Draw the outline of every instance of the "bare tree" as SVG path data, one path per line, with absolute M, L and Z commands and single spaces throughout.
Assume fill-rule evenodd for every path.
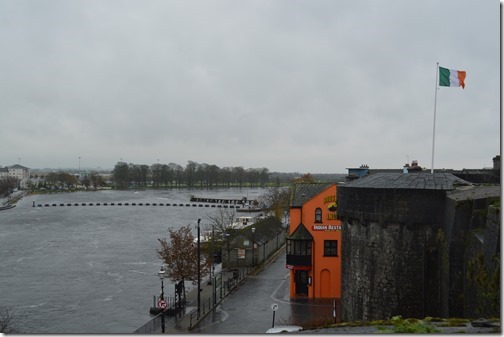
M 289 211 L 290 204 L 290 200 L 291 188 L 283 187 L 273 187 L 275 188 L 270 188 L 266 194 L 262 196 L 261 202 L 265 203 L 270 211 L 274 213 L 275 217 L 281 222 L 283 217 L 284 213 Z
M 162 246 L 157 252 L 158 256 L 164 261 L 164 266 L 167 276 L 172 282 L 183 281 L 191 281 L 196 285 L 198 281 L 198 253 L 196 244 L 194 242 L 194 237 L 190 224 L 177 230 L 173 228 L 168 229 L 170 241 L 164 238 L 158 240 Z M 203 278 L 208 274 L 207 259 L 205 255 L 200 255 L 200 277 Z M 184 300 L 185 298 L 185 286 L 184 288 Z
M 212 215 L 208 214 L 207 215 L 210 220 L 211 224 L 207 229 L 211 229 L 212 224 L 215 230 L 219 232 L 224 233 L 230 228 L 234 220 L 237 212 L 233 209 L 228 209 L 220 208 L 216 215 Z
M 17 315 L 14 309 L 8 307 L 0 306 L 0 333 L 10 334 L 8 333 L 14 334 L 21 333 L 19 327 L 21 324 L 21 319 L 19 315 Z

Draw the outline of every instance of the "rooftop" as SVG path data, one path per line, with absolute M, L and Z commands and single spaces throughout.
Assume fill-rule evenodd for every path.
M 298 183 L 293 186 L 291 198 L 291 207 L 299 207 L 303 206 L 303 204 L 334 184 L 335 183 Z
M 461 186 L 473 186 L 468 182 L 459 178 L 450 173 L 434 173 L 421 172 L 417 173 L 377 173 L 350 182 L 343 185 L 344 187 L 367 188 L 394 189 L 423 189 L 446 190 L 451 190 Z

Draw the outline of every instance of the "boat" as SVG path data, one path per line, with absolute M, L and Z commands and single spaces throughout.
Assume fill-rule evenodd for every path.
M 261 214 L 254 216 L 249 215 L 245 216 L 238 216 L 235 221 L 234 221 L 226 228 L 232 230 L 239 230 L 248 227 L 265 218 L 264 214 L 262 212 Z M 214 235 L 214 241 L 221 241 L 223 236 L 221 230 L 216 228 L 212 233 L 211 229 L 200 232 L 200 244 L 208 243 L 212 242 L 212 235 Z M 197 235 L 193 240 L 194 244 L 198 242 Z
M 265 218 L 263 214 L 262 213 L 256 216 L 249 216 L 251 215 L 245 216 L 241 216 L 237 217 L 235 221 L 231 224 L 229 228 L 232 229 L 242 229 L 248 227 L 261 220 Z

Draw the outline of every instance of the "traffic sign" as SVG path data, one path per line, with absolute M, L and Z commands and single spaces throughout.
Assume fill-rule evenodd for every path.
M 167 308 L 167 304 L 166 301 L 160 299 L 157 304 L 158 304 L 158 307 L 162 309 L 166 309 Z
M 278 304 L 276 303 L 274 303 L 271 305 L 271 309 L 274 311 L 276 311 L 278 308 Z

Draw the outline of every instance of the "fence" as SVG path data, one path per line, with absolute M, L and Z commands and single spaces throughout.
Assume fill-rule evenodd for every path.
M 132 333 L 145 334 L 161 333 L 163 324 L 167 329 L 176 323 L 183 329 L 192 329 L 197 322 L 205 317 L 205 315 L 214 309 L 221 301 L 230 292 L 243 280 L 252 269 L 250 268 L 243 268 L 226 271 L 222 271 L 216 274 L 211 285 L 210 290 L 206 287 L 202 286 L 200 309 L 200 313 L 199 318 L 197 308 L 192 310 L 186 315 L 181 314 L 182 318 L 165 315 L 163 323 L 163 315 L 160 313 Z M 190 299 L 191 303 L 195 299 Z M 194 297 L 189 295 L 187 297 Z
M 199 316 L 197 308 L 192 310 L 188 313 L 180 313 L 176 316 L 168 316 L 165 320 L 166 329 L 168 333 L 177 333 L 186 332 L 193 329 L 200 320 L 201 320 L 219 304 L 246 276 L 255 270 L 253 267 L 248 266 L 222 271 L 215 274 L 211 283 L 207 283 L 205 287 L 202 283 L 200 298 L 200 311 Z M 133 333 L 149 334 L 154 333 L 161 333 L 163 322 L 161 313 L 141 327 L 134 331 Z M 187 296 L 189 302 L 193 304 L 197 295 L 197 289 L 193 289 Z M 275 256 L 273 255 L 268 258 L 270 259 Z M 171 328 L 176 326 L 176 330 Z
M 133 332 L 133 333 L 138 334 L 148 334 L 159 333 L 162 329 L 162 314 L 160 313 L 152 319 L 142 326 Z
M 211 296 L 207 296 L 201 300 L 200 312 L 198 316 L 198 308 L 194 309 L 187 315 L 189 316 L 188 329 L 190 330 L 202 319 L 218 305 L 224 297 L 226 297 L 252 270 L 251 266 L 243 268 L 231 270 L 219 273 L 220 277 L 216 278 L 216 282 L 214 282 L 214 287 Z M 212 296 L 214 296 L 213 302 L 212 300 Z

